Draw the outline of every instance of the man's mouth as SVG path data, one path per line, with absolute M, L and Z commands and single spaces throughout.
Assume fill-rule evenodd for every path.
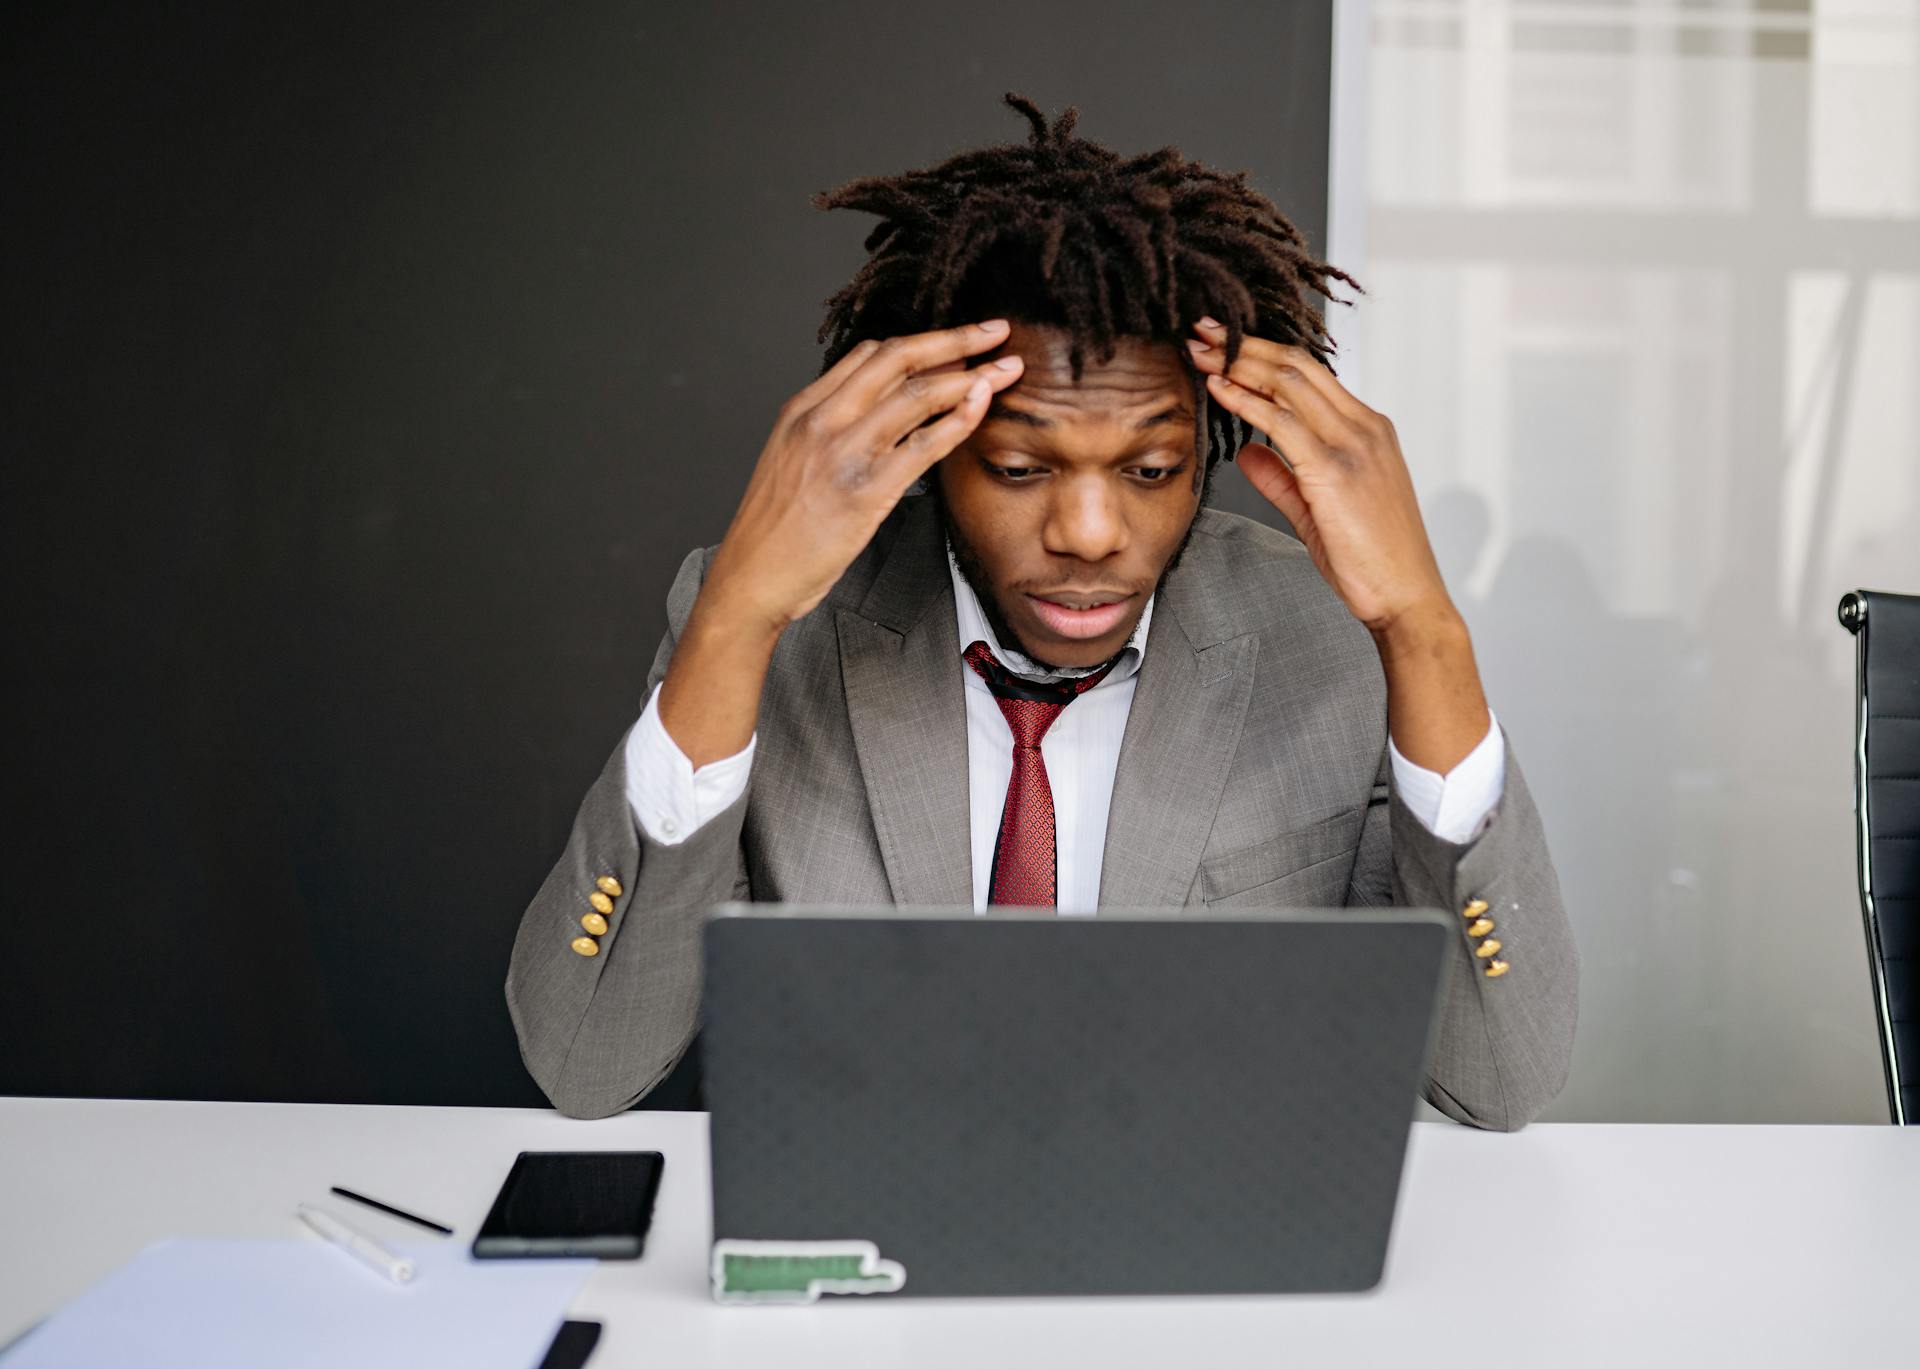
M 1060 591 L 1025 595 L 1037 616 L 1056 636 L 1071 639 L 1092 639 L 1111 633 L 1124 619 L 1133 594 L 1119 591 Z

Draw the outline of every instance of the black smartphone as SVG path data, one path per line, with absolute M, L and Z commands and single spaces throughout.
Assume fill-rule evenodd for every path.
M 577 1320 L 564 1321 L 538 1369 L 583 1369 L 600 1337 L 602 1328 L 601 1323 Z
M 663 1168 L 660 1152 L 521 1152 L 516 1158 L 471 1248 L 474 1258 L 587 1257 L 606 1259 L 637 1259 L 642 1253 Z

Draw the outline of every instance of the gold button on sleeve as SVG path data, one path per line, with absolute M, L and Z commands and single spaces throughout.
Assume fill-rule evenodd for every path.
M 1495 924 L 1492 919 L 1483 917 L 1469 924 L 1466 930 L 1468 935 L 1474 937 L 1481 937 L 1494 930 Z
M 594 910 L 603 915 L 611 914 L 614 910 L 614 905 L 611 899 L 603 892 L 597 890 L 590 894 L 588 900 Z
M 1506 973 L 1509 968 L 1508 962 L 1498 959 L 1493 959 L 1486 965 L 1484 973 L 1487 978 L 1496 978 Z
M 1488 911 L 1490 905 L 1483 899 L 1476 898 L 1469 901 L 1462 910 L 1463 917 L 1469 920 L 1478 919 Z
M 570 944 L 572 950 L 578 954 L 587 957 L 593 957 L 599 953 L 599 943 L 593 938 L 589 936 L 581 936 L 572 940 Z
M 581 926 L 590 934 L 597 937 L 605 934 L 609 928 L 607 920 L 599 912 L 589 912 L 580 919 Z
M 1484 959 L 1494 956 L 1503 946 L 1498 938 L 1488 938 L 1475 949 L 1475 957 Z
M 596 882 L 596 887 L 601 892 L 612 898 L 619 898 L 623 891 L 623 887 L 618 879 L 610 875 L 606 875 L 599 878 Z

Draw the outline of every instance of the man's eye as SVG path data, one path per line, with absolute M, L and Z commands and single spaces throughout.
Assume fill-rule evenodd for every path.
M 1004 478 L 1017 482 L 1043 473 L 1042 468 L 1034 467 L 1013 467 L 989 464 L 989 468 L 996 474 Z
M 1149 483 L 1164 483 L 1185 467 L 1181 466 L 1160 468 L 1152 467 L 1142 467 L 1136 468 L 1136 474 L 1142 477 Z

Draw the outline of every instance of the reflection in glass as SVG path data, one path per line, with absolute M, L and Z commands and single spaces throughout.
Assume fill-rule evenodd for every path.
M 1336 62 L 1363 116 L 1336 120 L 1334 247 L 1369 290 L 1357 308 L 1333 312 L 1345 380 L 1395 421 L 1422 489 L 1435 546 L 1476 635 L 1491 696 L 1540 801 L 1584 951 L 1582 1030 L 1573 1079 L 1550 1119 L 1876 1121 L 1886 1117 L 1853 880 L 1850 645 L 1832 622 L 1839 594 L 1858 585 L 1920 593 L 1920 42 L 1920 6 L 1905 0 L 1552 3 L 1547 0 L 1378 0 L 1345 10 L 1340 31 L 1363 39 Z

